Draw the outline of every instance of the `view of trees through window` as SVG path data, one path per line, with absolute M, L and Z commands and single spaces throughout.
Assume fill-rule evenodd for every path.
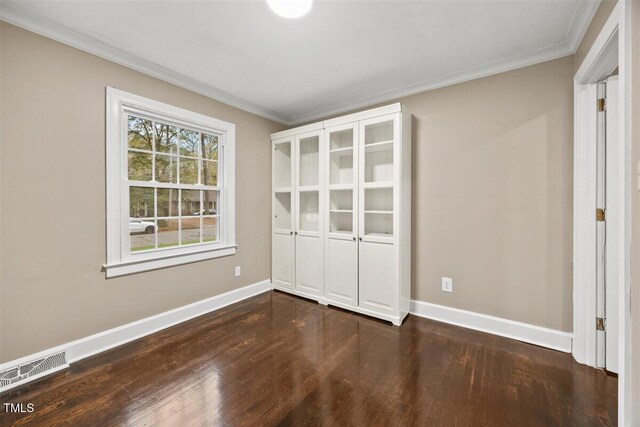
M 130 248 L 131 252 L 214 242 L 219 241 L 219 202 L 220 194 L 218 178 L 218 136 L 130 115 L 128 119 L 128 167 L 130 226 Z

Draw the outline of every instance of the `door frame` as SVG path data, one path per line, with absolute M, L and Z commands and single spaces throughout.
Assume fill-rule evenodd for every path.
M 630 86 L 630 56 L 631 28 L 627 2 L 619 0 L 574 77 L 574 184 L 573 275 L 573 357 L 579 362 L 594 366 L 596 358 L 595 322 L 596 312 L 596 222 L 595 213 L 596 157 L 595 131 L 596 113 L 594 101 L 596 92 L 594 83 L 607 77 L 613 70 L 612 63 L 617 64 L 619 70 L 618 101 L 619 116 L 617 157 L 613 162 L 617 167 L 616 174 L 607 178 L 614 178 L 621 195 L 614 202 L 618 215 L 608 220 L 616 221 L 618 226 L 616 235 L 618 259 L 606 262 L 615 262 L 618 270 L 618 378 L 618 425 L 626 425 L 630 420 L 631 397 L 630 380 L 631 376 L 630 315 L 630 226 L 631 188 L 630 96 L 627 90 Z

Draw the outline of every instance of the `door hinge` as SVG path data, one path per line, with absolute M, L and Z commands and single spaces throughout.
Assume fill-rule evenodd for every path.
M 596 219 L 598 222 L 603 221 L 605 221 L 606 217 L 605 210 L 601 208 L 597 208 L 596 211 Z
M 599 331 L 605 331 L 605 319 L 600 317 L 597 317 L 596 320 L 596 330 Z
M 598 99 L 597 100 L 597 110 L 598 112 L 602 112 L 606 111 L 606 98 L 600 98 Z

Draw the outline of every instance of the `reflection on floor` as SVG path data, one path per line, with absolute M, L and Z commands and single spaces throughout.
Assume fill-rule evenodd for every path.
M 323 306 L 281 293 L 269 292 L 72 365 L 71 369 L 3 395 L 2 402 L 34 403 L 34 413 L 18 414 L 0 413 L 0 425 L 165 425 L 169 426 L 212 425 L 399 425 L 446 426 L 461 425 L 526 426 L 616 425 L 617 380 L 575 362 L 570 355 L 409 315 L 401 328 L 369 318 Z

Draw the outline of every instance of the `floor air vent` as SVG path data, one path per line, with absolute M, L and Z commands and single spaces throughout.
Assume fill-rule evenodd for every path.
M 35 379 L 55 372 L 68 367 L 66 351 L 62 351 L 27 362 L 23 363 L 0 372 L 0 391 L 4 391 Z

